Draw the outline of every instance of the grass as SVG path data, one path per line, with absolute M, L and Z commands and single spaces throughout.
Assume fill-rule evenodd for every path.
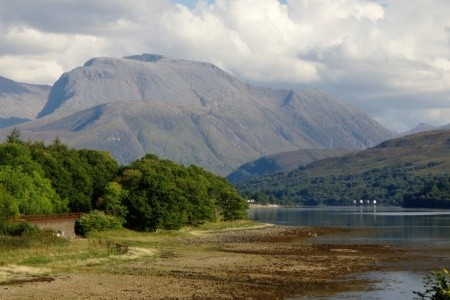
M 206 223 L 201 225 L 197 227 L 185 227 L 185 229 L 183 230 L 192 231 L 209 231 L 228 230 L 255 227 L 261 226 L 261 223 L 249 220 L 237 220 L 239 221 L 220 222 L 216 222 Z
M 261 225 L 252 221 L 235 221 L 229 222 L 206 223 L 197 227 L 185 227 L 177 231 L 140 232 L 124 229 L 92 233 L 86 238 L 77 238 L 68 240 L 59 238 L 48 232 L 41 232 L 15 237 L 0 235 L 0 266 L 12 265 L 49 268 L 58 271 L 69 272 L 84 266 L 89 266 L 115 264 L 131 259 L 146 256 L 151 252 L 155 255 L 161 255 L 172 252 L 178 243 L 179 239 L 191 236 L 198 232 L 203 232 L 255 227 Z

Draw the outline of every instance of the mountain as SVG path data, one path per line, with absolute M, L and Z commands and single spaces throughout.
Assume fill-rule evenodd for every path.
M 392 137 L 392 133 L 361 111 L 317 90 L 286 90 L 259 87 L 242 82 L 214 65 L 207 63 L 174 59 L 159 55 L 144 54 L 122 58 L 93 58 L 80 67 L 63 74 L 51 89 L 47 102 L 38 115 L 39 119 L 19 126 L 24 136 L 33 139 L 54 139 L 56 135 L 71 146 L 109 150 L 122 164 L 148 153 L 152 153 L 185 164 L 197 164 L 224 176 L 244 163 L 265 155 L 308 148 L 329 148 L 331 143 L 337 148 L 364 149 Z
M 428 131 L 430 131 L 442 129 L 450 129 L 450 124 L 449 124 L 442 126 L 439 127 L 424 123 L 420 123 L 419 125 L 408 131 L 398 134 L 397 137 L 401 137 L 412 134 Z
M 14 81 L 0 76 L 0 128 L 11 126 L 31 120 L 36 118 L 39 111 L 41 111 L 45 104 L 50 91 L 51 86 L 41 85 L 34 85 L 16 82 Z
M 256 198 L 255 195 L 271 198 L 283 203 L 293 203 L 315 204 L 319 203 L 334 204 L 350 204 L 356 199 L 376 199 L 387 204 L 402 204 L 405 195 L 424 195 L 424 199 L 433 195 L 430 191 L 442 189 L 443 192 L 449 186 L 450 162 L 450 130 L 434 130 L 415 134 L 386 141 L 372 148 L 338 157 L 329 158 L 313 162 L 305 166 L 288 172 L 271 174 L 235 183 L 236 187 L 246 196 Z M 417 204 L 417 199 L 412 199 L 411 203 Z M 447 193 L 443 200 L 450 200 Z M 436 202 L 432 203 L 436 206 L 443 206 Z
M 436 130 L 432 131 L 427 131 L 385 141 L 373 148 L 340 157 L 314 162 L 306 166 L 305 169 L 308 174 L 320 175 L 329 174 L 350 174 L 370 171 L 370 170 L 387 166 L 409 165 L 426 166 L 426 168 L 419 168 L 413 171 L 417 174 L 427 174 L 432 173 L 440 174 L 450 172 L 450 130 Z
M 355 151 L 356 150 L 340 149 L 305 149 L 301 150 L 291 151 L 266 156 L 243 165 L 228 175 L 227 179 L 232 183 L 249 179 L 253 177 L 265 175 L 270 173 L 291 171 L 315 161 L 331 157 L 341 156 Z
M 424 123 L 420 123 L 419 125 L 410 130 L 400 134 L 399 136 L 404 136 L 417 133 L 434 130 L 438 129 L 438 127 L 434 126 Z

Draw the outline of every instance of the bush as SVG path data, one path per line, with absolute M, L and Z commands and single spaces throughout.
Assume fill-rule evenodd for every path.
M 41 230 L 37 227 L 28 223 L 24 222 L 16 223 L 12 223 L 7 221 L 1 220 L 0 223 L 0 234 L 12 236 L 21 236 L 25 234 L 32 234 L 40 232 Z
M 94 211 L 84 215 L 79 219 L 75 223 L 75 233 L 84 237 L 90 232 L 97 232 L 109 230 L 122 228 L 124 221 L 122 218 L 109 215 L 106 215 L 102 212 L 94 210 Z
M 424 277 L 425 287 L 425 292 L 414 292 L 414 294 L 418 295 L 420 299 L 443 300 L 450 300 L 450 276 L 448 271 L 444 268 L 443 272 L 433 271 L 432 270 L 431 275 L 432 276 L 428 275 Z

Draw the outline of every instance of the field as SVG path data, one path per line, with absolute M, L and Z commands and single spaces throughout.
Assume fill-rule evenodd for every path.
M 367 283 L 349 275 L 364 271 L 391 268 L 422 255 L 384 246 L 341 245 L 317 244 L 311 243 L 317 235 L 341 233 L 344 229 L 287 227 L 260 224 L 247 221 L 228 223 L 213 223 L 194 228 L 184 228 L 178 231 L 163 231 L 152 233 L 141 233 L 125 230 L 94 234 L 85 239 L 79 238 L 65 240 L 49 235 L 39 237 L 37 241 L 30 238 L 22 244 L 16 240 L 0 239 L 0 298 L 5 299 L 281 299 L 297 295 L 325 295 L 347 290 L 361 290 L 371 286 Z

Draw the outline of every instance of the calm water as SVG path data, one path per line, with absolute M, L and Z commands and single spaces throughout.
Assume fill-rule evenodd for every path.
M 444 251 L 450 248 L 450 210 L 405 209 L 398 207 L 390 207 L 367 205 L 365 206 L 335 207 L 270 208 L 251 208 L 248 213 L 252 219 L 260 222 L 294 226 L 314 226 L 360 228 L 369 230 L 357 231 L 351 234 L 327 236 L 315 238 L 314 242 L 346 243 L 353 244 L 385 244 L 416 249 L 430 249 L 443 250 L 443 257 L 436 258 L 439 262 L 438 266 L 442 268 L 450 268 L 450 252 Z M 392 299 L 401 300 L 414 298 L 412 291 L 423 290 L 422 277 L 428 273 L 428 265 L 436 262 L 425 261 L 410 262 L 416 266 L 423 264 L 422 270 L 398 272 L 371 272 L 358 275 L 378 282 L 372 286 L 373 290 L 368 292 L 345 293 L 322 299 Z M 294 298 L 298 299 L 315 299 L 313 298 Z
M 251 219 L 262 222 L 284 225 L 362 228 L 375 229 L 345 237 L 325 237 L 327 241 L 376 244 L 413 245 L 420 247 L 450 247 L 450 210 L 403 209 L 399 207 L 371 206 L 324 207 L 280 208 L 251 208 L 249 212 Z

